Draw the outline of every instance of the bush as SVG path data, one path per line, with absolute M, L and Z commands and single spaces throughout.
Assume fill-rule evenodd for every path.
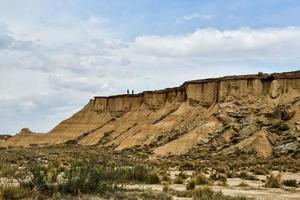
M 193 170 L 195 168 L 195 164 L 191 161 L 186 161 L 182 163 L 180 167 L 180 170 Z
M 267 177 L 267 184 L 266 182 L 265 187 L 272 188 L 280 188 L 281 186 L 281 177 L 279 173 L 277 176 L 276 176 L 272 174 L 271 176 Z
M 148 184 L 159 184 L 160 182 L 159 176 L 158 175 L 156 171 L 151 171 L 147 173 L 145 177 L 145 182 Z
M 34 166 L 31 171 L 32 175 L 32 180 L 28 184 L 31 189 L 35 188 L 44 195 L 51 196 L 54 192 L 58 192 L 62 194 L 66 194 L 75 195 L 82 193 L 83 194 L 90 194 L 94 193 L 103 194 L 109 191 L 113 191 L 120 189 L 116 186 L 121 183 L 133 181 L 144 182 L 152 184 L 160 183 L 158 174 L 154 171 L 149 171 L 149 168 L 143 165 L 138 165 L 131 167 L 114 167 L 106 165 L 101 166 L 95 165 L 95 160 L 91 159 L 84 159 L 79 161 L 74 162 L 70 165 L 69 169 L 64 172 L 64 177 L 62 182 L 58 184 L 55 183 L 57 174 L 61 171 L 57 169 L 59 166 L 48 165 L 48 168 L 38 166 Z
M 201 186 L 203 187 L 198 187 L 197 189 L 193 190 L 192 199 L 195 200 L 245 200 L 249 199 L 245 197 L 232 197 L 223 195 L 223 193 L 221 192 L 216 192 L 212 191 L 209 187 L 205 186 Z
M 214 180 L 215 181 L 221 181 L 219 182 L 226 183 L 227 181 L 227 175 L 222 173 L 221 174 L 217 173 L 212 174 L 210 175 L 210 179 Z
M 199 187 L 193 191 L 192 199 L 195 200 L 213 200 L 220 197 L 216 197 L 218 196 L 222 196 L 222 194 L 221 193 L 217 193 L 213 192 L 210 188 L 206 187 Z
M 51 195 L 53 192 L 53 188 L 49 183 L 48 185 L 47 174 L 47 169 L 43 167 L 37 166 L 36 166 L 31 169 L 32 177 L 31 182 L 30 180 L 29 185 L 31 189 L 36 188 L 37 188 L 38 191 L 45 195 Z
M 91 161 L 89 160 L 85 160 L 85 161 L 73 163 L 70 168 L 65 174 L 65 176 L 66 182 L 65 182 L 59 186 L 59 191 L 64 194 L 69 194 L 76 195 L 80 193 L 94 193 L 98 187 L 101 179 L 101 177 L 103 174 L 103 170 L 101 169 L 94 168 Z
M 0 191 L 0 199 L 7 200 L 27 199 L 39 199 L 43 196 L 35 189 L 31 190 L 30 188 L 26 187 L 13 187 L 1 186 Z
M 139 195 L 137 196 L 141 197 L 138 199 L 149 200 L 154 200 L 152 199 L 159 200 L 172 200 L 172 197 L 161 192 L 148 191 L 144 191 L 146 192 L 143 192 Z M 131 196 L 136 196 L 134 195 L 133 195 Z
M 183 179 L 181 177 L 177 176 L 174 181 L 175 184 L 183 184 Z
M 193 200 L 211 200 L 214 195 L 214 192 L 210 189 L 207 187 L 200 187 L 198 188 L 193 191 L 193 195 L 192 196 Z
M 193 179 L 189 180 L 186 186 L 186 189 L 189 190 L 193 190 L 195 187 L 196 186 L 195 181 L 196 180 Z
M 196 186 L 197 185 L 209 185 L 210 183 L 208 179 L 207 179 L 205 175 L 200 173 L 201 174 L 197 174 L 194 178 Z
M 179 177 L 184 180 L 187 179 L 188 176 L 183 172 L 180 172 L 178 176 Z
M 171 181 L 170 177 L 166 174 L 164 174 L 162 178 L 162 181 L 169 183 L 171 182 Z
M 154 200 L 152 199 L 159 200 L 171 200 L 172 198 L 172 197 L 162 192 L 157 192 L 150 190 L 146 190 L 148 191 L 137 192 L 139 191 L 133 192 L 123 192 L 119 191 L 114 193 L 109 193 L 111 194 L 107 195 L 106 196 L 107 199 L 122 200 L 141 200 L 139 199 L 148 200 Z
M 144 165 L 139 165 L 141 164 L 134 166 L 131 170 L 130 176 L 132 177 L 132 180 L 139 181 L 143 181 L 145 180 L 145 176 L 149 171 L 149 169 Z
M 282 183 L 284 186 L 291 187 L 298 187 L 297 180 L 293 179 L 288 179 L 290 180 L 286 180 L 282 181 Z
M 0 166 L 0 173 L 1 177 L 14 178 L 16 174 L 16 173 L 18 170 L 17 166 L 14 166 L 10 164 L 8 164 Z

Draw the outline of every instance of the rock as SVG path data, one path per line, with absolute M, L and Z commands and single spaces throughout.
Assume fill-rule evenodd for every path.
M 257 122 L 256 123 L 261 126 L 279 126 L 281 124 L 281 120 L 280 119 L 272 118 L 268 118 L 264 116 L 260 116 L 257 118 Z
M 269 91 L 269 96 L 273 99 L 277 98 L 281 93 L 281 86 L 279 82 L 280 81 L 274 80 L 271 82 L 271 85 Z
M 292 142 L 284 144 L 283 144 L 275 147 L 274 150 L 280 152 L 278 153 L 283 153 L 292 152 L 297 150 L 298 147 L 299 149 L 300 144 L 299 146 L 299 142 Z
M 234 123 L 234 119 L 233 118 L 222 113 L 219 114 L 218 113 L 216 117 L 225 125 L 223 126 L 227 126 L 227 125 L 232 123 L 233 121 Z
M 231 117 L 236 118 L 243 118 L 246 116 L 244 114 L 239 112 L 240 113 L 236 112 L 230 112 L 227 114 Z
M 267 137 L 268 133 L 268 132 L 264 130 L 261 130 L 257 132 L 250 137 L 227 149 L 223 152 L 228 154 L 230 153 L 234 153 L 237 149 L 240 151 L 248 153 L 251 152 L 255 152 L 257 155 L 258 156 L 262 158 L 267 158 L 271 156 L 272 154 L 272 146 L 270 142 Z
M 28 128 L 22 128 L 18 134 L 21 135 L 28 135 L 34 133 Z
M 275 145 L 279 139 L 278 135 L 275 133 L 271 132 L 267 134 L 267 137 L 272 145 Z
M 258 127 L 254 124 L 252 124 L 254 123 L 250 124 L 241 129 L 239 132 L 242 137 L 251 135 L 256 132 L 259 128 L 260 127 Z
M 222 135 L 226 142 L 230 142 L 233 137 L 235 132 L 232 128 L 227 128 L 229 129 L 226 129 Z

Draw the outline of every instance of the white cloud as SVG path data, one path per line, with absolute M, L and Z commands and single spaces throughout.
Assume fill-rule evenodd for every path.
M 133 44 L 132 48 L 138 52 L 147 55 L 153 55 L 163 57 L 207 57 L 213 59 L 247 59 L 250 57 L 266 59 L 275 58 L 278 56 L 289 58 L 298 58 L 298 54 L 300 46 L 300 27 L 289 27 L 287 28 L 277 29 L 273 28 L 267 29 L 256 29 L 244 28 L 233 30 L 226 30 L 222 31 L 214 29 L 200 29 L 190 34 L 178 36 L 148 36 L 138 37 Z

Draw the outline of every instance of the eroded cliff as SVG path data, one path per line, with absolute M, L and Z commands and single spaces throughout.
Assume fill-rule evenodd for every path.
M 231 76 L 209 79 L 189 81 L 178 87 L 155 91 L 146 91 L 140 94 L 103 97 L 95 97 L 80 111 L 58 125 L 52 130 L 46 134 L 22 133 L 6 140 L 1 146 L 26 146 L 49 145 L 66 143 L 82 145 L 90 145 L 111 146 L 118 150 L 139 146 L 149 148 L 155 156 L 180 155 L 203 148 L 207 148 L 214 153 L 220 152 L 230 154 L 236 151 L 253 152 L 262 157 L 271 156 L 274 151 L 280 149 L 280 145 L 285 145 L 290 142 L 298 142 L 300 137 L 300 116 L 299 112 L 300 98 L 300 71 L 295 72 L 266 74 L 261 73 L 253 75 Z

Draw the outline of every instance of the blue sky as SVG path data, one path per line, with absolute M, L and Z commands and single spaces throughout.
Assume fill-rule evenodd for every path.
M 204 0 L 135 0 L 119 0 L 103 1 L 91 0 L 87 2 L 76 0 L 69 4 L 61 3 L 67 1 L 58 1 L 50 12 L 54 12 L 58 9 L 67 10 L 69 14 L 85 19 L 91 16 L 98 16 L 106 18 L 110 20 L 110 25 L 122 33 L 126 37 L 133 38 L 140 35 L 175 34 L 190 32 L 200 28 L 235 29 L 244 26 L 255 28 L 272 27 L 277 27 L 294 26 L 299 25 L 300 9 L 299 2 L 294 0 L 255 0 L 251 1 L 247 0 L 214 0 L 210 1 Z M 187 16 L 191 17 L 178 23 L 175 22 Z
M 260 71 L 269 72 L 298 70 L 300 61 L 300 2 L 293 0 L 209 0 L 99 0 L 0 0 L 0 133 L 9 133 L 14 134 L 24 127 L 28 127 L 37 132 L 47 132 L 59 122 L 76 112 L 94 96 L 124 93 L 128 87 L 139 91 L 177 86 L 187 80 L 235 74 L 256 73 Z

